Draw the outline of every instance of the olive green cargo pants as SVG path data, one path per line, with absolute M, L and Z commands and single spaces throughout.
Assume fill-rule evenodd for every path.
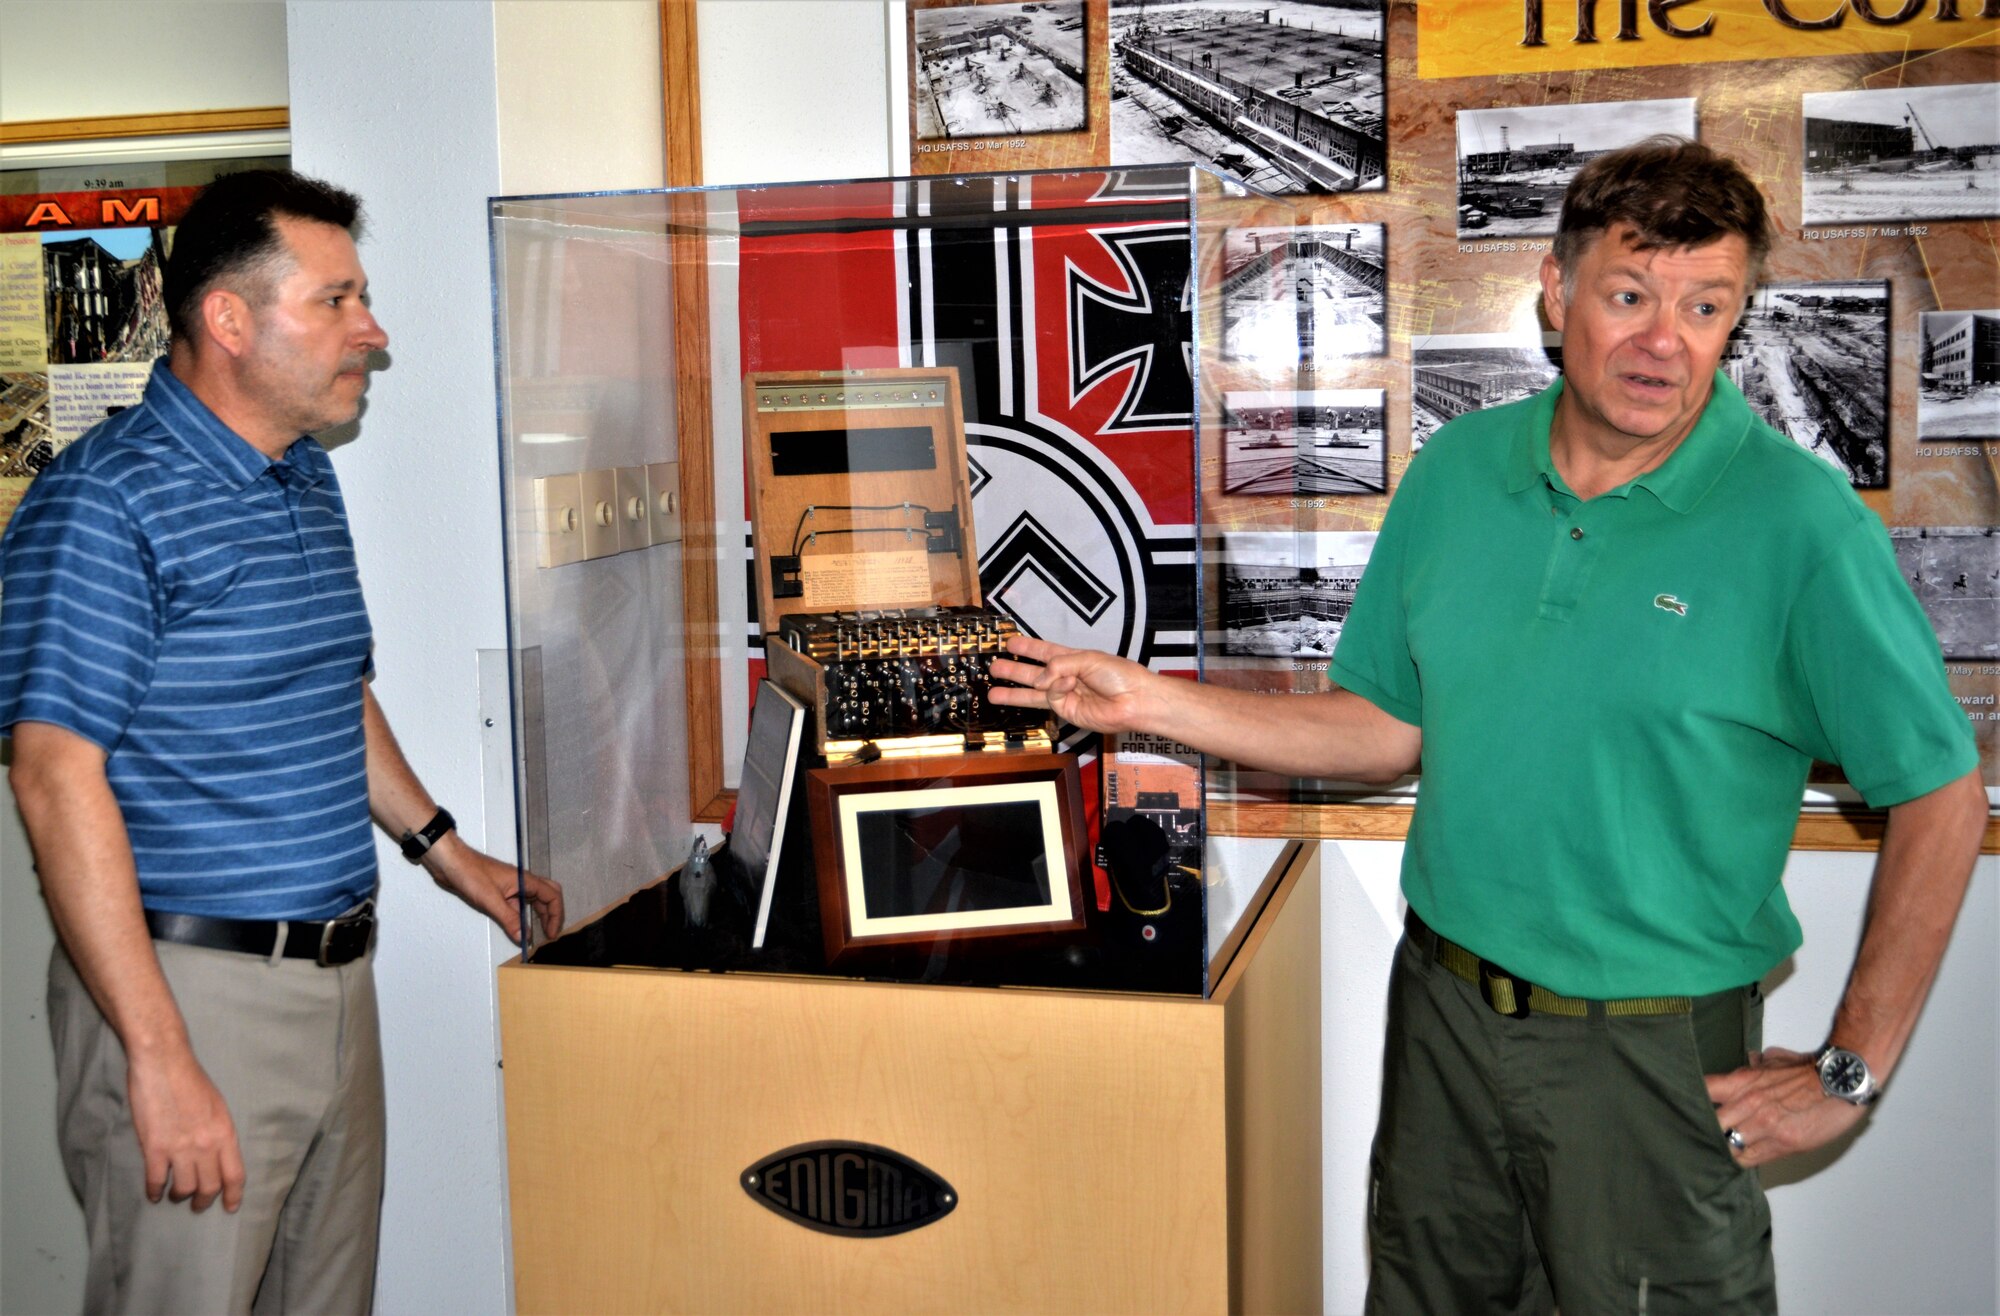
M 1370 1313 L 1595 1313 L 1750 1313 L 1776 1310 L 1769 1213 L 1757 1174 L 1735 1164 L 1706 1093 L 1703 1074 L 1737 1069 L 1761 1043 L 1762 999 L 1756 985 L 1693 1000 L 1676 1012 L 1625 1016 L 1594 1002 L 1580 1018 L 1533 1010 L 1518 1019 L 1496 1009 L 1481 988 L 1448 969 L 1434 934 L 1415 922 L 1398 950 L 1391 983 L 1382 1104 L 1372 1163 Z M 1511 1009 L 1510 989 L 1493 991 Z

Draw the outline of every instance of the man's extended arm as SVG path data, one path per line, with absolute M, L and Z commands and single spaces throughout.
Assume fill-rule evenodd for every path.
M 427 825 L 438 808 L 407 762 L 372 692 L 364 686 L 364 718 L 370 807 L 376 822 L 392 836 L 401 837 Z M 498 923 L 513 941 L 520 941 L 521 925 L 516 866 L 493 859 L 469 846 L 453 830 L 435 844 L 421 862 L 437 882 Z M 562 892 L 558 884 L 531 873 L 525 875 L 526 891 L 548 937 L 559 934 L 563 920 Z
M 1901 1056 L 1931 986 L 1954 925 L 1977 855 L 1988 812 L 1985 793 L 1976 771 L 1934 791 L 1891 808 L 1872 883 L 1860 947 L 1828 1040 L 1863 1057 L 1878 1082 L 1885 1082 Z M 1720 1127 L 1737 1129 L 1746 1145 L 1737 1158 L 1747 1166 L 1765 1163 L 1828 1143 L 1859 1121 L 1862 1109 L 1825 1095 L 1810 1056 L 1772 1047 L 1753 1059 L 1751 1066 L 1707 1080 Z
M 157 1203 L 164 1192 L 203 1211 L 220 1195 L 226 1211 L 238 1210 L 246 1175 L 233 1122 L 223 1098 L 193 1053 L 182 1016 L 161 969 L 146 927 L 128 833 L 107 779 L 105 751 L 87 739 L 52 724 L 24 721 L 13 726 L 14 760 L 9 776 L 33 848 L 37 872 L 54 925 L 70 960 L 126 1050 L 128 1097 L 144 1160 L 147 1196 Z
M 1254 694 L 1160 675 L 1129 661 L 1094 651 L 1072 649 L 1037 639 L 1018 636 L 1008 642 L 1010 651 L 1044 665 L 996 659 L 993 676 L 1027 688 L 993 687 L 992 699 L 997 704 L 1049 708 L 1067 722 L 1101 732 L 1137 731 L 1170 737 L 1196 749 L 1248 766 L 1290 775 L 1386 784 L 1415 769 L 1421 752 L 1421 731 L 1347 690 L 1321 695 Z

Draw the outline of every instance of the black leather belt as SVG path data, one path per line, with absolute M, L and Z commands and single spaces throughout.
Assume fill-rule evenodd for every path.
M 375 924 L 372 899 L 340 918 L 324 921 L 270 921 L 226 919 L 146 910 L 145 916 L 150 935 L 157 940 L 272 958 L 275 950 L 284 958 L 312 960 L 322 966 L 337 966 L 357 960 L 368 951 Z

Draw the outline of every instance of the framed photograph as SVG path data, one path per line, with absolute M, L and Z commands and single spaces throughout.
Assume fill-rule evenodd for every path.
M 1460 111 L 1457 116 L 1458 236 L 1462 239 L 1554 235 L 1565 190 L 1582 166 L 1597 155 L 1664 133 L 1691 138 L 1696 135 L 1695 100 L 1686 98 L 1512 107 Z
M 1272 195 L 1320 194 L 1384 188 L 1387 174 L 1386 4 L 1328 4 L 1313 0 L 1261 0 L 1255 4 L 1208 0 L 1159 5 L 1145 0 L 1111 0 L 1111 163 L 1117 166 L 1198 161 L 1213 165 Z
M 1799 445 L 1841 470 L 1855 488 L 1878 489 L 1889 485 L 1888 436 L 1890 304 L 1887 280 L 1814 283 L 1772 283 L 1759 286 L 1725 350 L 1721 367 L 1765 420 Z
M 1072 754 L 994 753 L 839 764 L 810 770 L 808 780 L 823 935 L 828 964 L 852 963 L 872 947 L 935 946 L 978 940 L 995 946 L 1078 931 L 1085 926 L 1083 863 L 1086 850 L 1079 767 Z
M 1373 532 L 1246 532 L 1223 535 L 1222 590 L 1223 653 L 1227 655 L 1304 659 L 1331 658 L 1377 535 Z
M 1232 228 L 1225 236 L 1223 260 L 1223 345 L 1225 356 L 1279 369 L 1301 362 L 1310 365 L 1350 357 L 1380 356 L 1385 352 L 1387 305 L 1384 224 Z
M 1923 445 L 2000 441 L 2000 309 L 1926 312 L 1920 316 L 1919 377 L 1916 430 L 1920 450 Z
M 1411 449 L 1414 454 L 1445 423 L 1466 412 L 1488 408 L 1532 396 L 1552 384 L 1562 369 L 1560 334 L 1544 333 L 1533 339 L 1505 334 L 1434 335 L 1415 339 L 1411 346 Z
M 1050 0 L 1046 3 L 963 4 L 913 10 L 915 49 L 914 67 L 915 135 L 921 141 L 1078 131 L 1086 127 L 1085 17 L 1083 0 Z
M 1293 392 L 1243 392 L 1224 395 L 1224 491 L 1228 493 L 1261 493 L 1300 496 L 1385 493 L 1388 479 L 1383 389 Z
M 1805 226 L 1893 220 L 1942 220 L 2000 216 L 2000 82 L 1929 86 L 1894 86 L 1877 89 L 1802 94 L 1804 129 L 1801 218 Z
M 1947 661 L 1988 664 L 2000 659 L 2000 531 L 1990 526 L 1934 527 L 1894 527 L 1889 530 L 1897 561 L 1939 639 L 1941 654 Z

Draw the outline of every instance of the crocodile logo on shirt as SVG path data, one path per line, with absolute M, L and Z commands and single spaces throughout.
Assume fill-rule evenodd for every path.
M 1686 616 L 1688 611 L 1688 605 L 1671 594 L 1663 593 L 1655 595 L 1653 602 L 1654 606 L 1663 610 L 1671 612 L 1679 616 Z

